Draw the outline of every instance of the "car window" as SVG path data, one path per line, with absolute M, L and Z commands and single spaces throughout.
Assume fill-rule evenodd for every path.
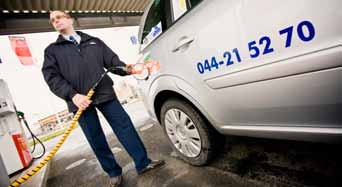
M 157 38 L 161 34 L 167 30 L 177 19 L 204 0 L 154 0 L 152 5 L 147 14 L 143 31 L 142 32 L 142 39 L 140 42 L 142 48 L 144 48 Z
M 193 8 L 194 7 L 202 1 L 203 0 L 190 0 L 190 7 Z
M 173 16 L 174 20 L 176 20 L 184 14 L 188 9 L 187 0 L 172 0 L 172 4 Z
M 145 46 L 149 44 L 163 32 L 164 32 L 171 23 L 171 19 L 169 15 L 167 14 L 170 14 L 168 0 L 155 0 L 148 13 L 146 19 L 142 35 L 142 39 L 141 43 L 144 47 Z
M 171 0 L 173 15 L 173 20 L 176 21 L 178 19 L 192 8 L 196 6 L 196 5 L 202 1 L 203 0 Z

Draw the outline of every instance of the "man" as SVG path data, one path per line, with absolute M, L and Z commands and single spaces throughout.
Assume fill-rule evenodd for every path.
M 100 110 L 112 128 L 121 143 L 125 148 L 134 161 L 137 172 L 140 174 L 163 165 L 165 161 L 159 160 L 150 160 L 147 155 L 145 148 L 134 127 L 129 117 L 117 99 L 113 87 L 113 82 L 107 74 L 96 88 L 92 101 L 86 97 L 87 92 L 104 71 L 110 67 L 117 67 L 122 66 L 127 68 L 127 71 L 117 70 L 114 73 L 122 76 L 131 74 L 132 66 L 124 64 L 115 53 L 101 40 L 81 32 L 75 32 L 73 26 L 73 20 L 68 13 L 60 11 L 52 11 L 50 14 L 50 21 L 53 26 L 60 34 L 56 42 L 52 43 L 45 49 L 44 60 L 42 71 L 46 82 L 53 93 L 66 101 L 70 112 L 75 112 L 79 109 L 85 110 L 79 120 L 80 125 L 92 149 L 104 170 L 110 177 L 110 185 L 114 187 L 122 184 L 122 170 L 115 160 L 106 140 L 97 115 L 96 108 Z

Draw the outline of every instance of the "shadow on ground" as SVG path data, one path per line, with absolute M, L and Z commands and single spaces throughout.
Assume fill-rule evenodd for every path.
M 222 149 L 215 159 L 211 162 L 210 166 L 237 174 L 242 177 L 252 179 L 272 185 L 279 186 L 342 186 L 341 182 L 342 172 L 341 161 L 342 155 L 339 149 L 341 145 L 303 142 L 280 140 L 253 138 L 233 136 L 226 136 L 224 149 Z

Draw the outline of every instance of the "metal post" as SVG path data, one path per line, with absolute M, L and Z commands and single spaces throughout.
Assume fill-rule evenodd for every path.
M 8 175 L 4 164 L 2 160 L 1 153 L 0 156 L 0 185 L 1 187 L 5 186 L 9 186 L 10 185 L 10 181 Z

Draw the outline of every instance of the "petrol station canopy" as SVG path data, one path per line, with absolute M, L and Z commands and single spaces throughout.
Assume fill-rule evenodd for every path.
M 52 27 L 49 23 L 49 10 L 62 10 L 70 13 L 75 19 L 75 28 L 78 29 L 103 28 L 107 27 L 130 26 L 138 25 L 145 8 L 149 2 L 149 0 L 0 0 L 0 34 L 11 34 L 28 33 L 53 31 Z

